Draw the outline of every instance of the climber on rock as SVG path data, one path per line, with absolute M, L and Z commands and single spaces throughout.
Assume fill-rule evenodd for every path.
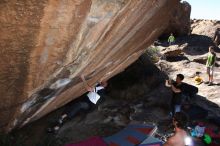
M 214 51 L 214 47 L 212 46 L 210 47 L 209 48 L 209 52 L 207 57 L 207 61 L 206 64 L 208 77 L 209 79 L 208 84 L 209 86 L 213 85 L 213 82 L 214 70 L 216 59 L 216 53 Z
M 49 128 L 47 129 L 48 133 L 57 133 L 58 131 L 64 123 L 65 122 L 74 118 L 79 112 L 84 111 L 92 111 L 101 100 L 100 100 L 104 95 L 104 90 L 106 86 L 107 88 L 107 81 L 102 81 L 94 87 L 89 86 L 85 79 L 85 78 L 82 74 L 81 78 L 84 86 L 88 92 L 86 95 L 79 99 L 75 99 L 79 101 L 77 101 L 72 103 L 66 108 L 61 116 L 58 120 L 56 124 L 51 128 Z
M 171 33 L 168 39 L 168 41 L 169 45 L 173 45 L 175 42 L 175 38 L 173 34 L 174 33 Z
M 171 88 L 173 96 L 172 94 L 172 98 L 171 103 L 172 117 L 176 112 L 180 112 L 181 110 L 182 98 L 182 94 L 183 86 L 182 82 L 184 78 L 184 75 L 180 74 L 177 74 L 176 79 L 176 81 L 166 80 L 165 85 L 166 86 Z
M 174 130 L 175 131 L 174 135 L 169 138 L 168 139 L 164 145 L 162 146 L 186 146 L 190 145 L 191 140 L 190 139 L 187 135 L 187 133 L 185 129 L 186 129 L 188 120 L 187 116 L 183 113 L 182 112 L 179 112 L 175 113 L 175 114 L 173 118 L 173 122 Z

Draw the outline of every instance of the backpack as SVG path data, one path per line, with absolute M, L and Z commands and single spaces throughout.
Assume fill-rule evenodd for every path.
M 191 98 L 195 96 L 198 92 L 198 88 L 197 87 L 186 83 L 182 83 L 182 94 Z

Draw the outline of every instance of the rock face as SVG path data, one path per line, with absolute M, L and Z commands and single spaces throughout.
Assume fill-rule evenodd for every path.
M 181 36 L 188 35 L 190 32 L 191 24 L 190 22 L 191 6 L 188 2 L 184 1 L 182 3 L 178 3 L 178 6 L 176 7 L 172 7 L 173 11 L 172 12 L 172 18 L 170 20 L 168 27 L 164 32 L 162 37 L 167 37 L 171 34 L 169 33 L 174 33 L 175 36 Z
M 220 21 L 212 20 L 202 20 L 194 19 L 196 20 L 192 20 L 192 34 L 203 35 L 203 36 L 207 36 L 211 38 L 214 38 L 215 33 L 218 27 L 219 29 L 220 27 Z
M 102 79 L 106 80 L 119 73 L 138 58 L 145 50 L 161 33 L 167 27 L 170 17 L 170 13 L 173 8 L 178 8 L 179 0 L 139 0 L 135 1 L 131 0 L 73 0 L 69 1 L 65 0 L 25 0 L 21 1 L 13 0 L 10 1 L 0 0 L 0 54 L 1 58 L 0 67 L 0 91 L 1 95 L 0 102 L 0 128 L 9 131 L 15 127 L 20 127 L 45 115 L 86 92 L 79 77 L 83 73 L 91 86 L 94 85 L 97 81 Z
M 194 19 L 190 22 L 192 23 L 191 28 L 192 26 L 192 34 L 204 35 L 206 36 L 213 37 L 216 29 L 219 28 L 220 28 L 220 21 L 212 20 L 195 19 Z

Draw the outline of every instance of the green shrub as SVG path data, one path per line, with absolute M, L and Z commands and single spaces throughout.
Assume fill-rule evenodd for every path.
M 159 61 L 160 57 L 160 49 L 158 47 L 152 46 L 148 48 L 145 53 L 146 53 L 149 58 L 150 58 L 153 63 L 157 63 Z

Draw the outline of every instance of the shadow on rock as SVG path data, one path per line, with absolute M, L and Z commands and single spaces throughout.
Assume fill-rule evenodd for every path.
M 136 99 L 142 97 L 151 91 L 164 81 L 164 78 L 167 76 L 161 72 L 156 66 L 156 65 L 152 63 L 149 59 L 147 55 L 142 55 L 140 58 L 123 72 L 109 80 L 109 86 L 108 90 L 110 90 L 109 95 L 114 98 L 132 99 L 132 98 Z
M 194 100 L 195 104 L 196 104 L 202 107 L 208 111 L 209 111 L 209 116 L 215 116 L 220 117 L 220 109 L 219 105 L 209 100 L 205 97 L 198 95 L 197 95 Z
M 176 62 L 185 60 L 189 60 L 186 56 L 182 55 L 177 55 L 179 56 L 170 56 L 166 57 L 166 61 L 171 62 Z
M 199 35 L 194 34 L 187 36 L 178 38 L 176 43 L 179 45 L 185 44 L 186 43 L 188 44 L 184 49 L 183 51 L 188 55 L 203 55 L 207 53 L 208 51 L 209 46 L 215 46 L 215 44 L 213 42 L 212 38 L 209 37 L 204 35 Z M 216 46 L 215 51 L 219 53 L 220 52 L 220 48 L 219 50 Z

